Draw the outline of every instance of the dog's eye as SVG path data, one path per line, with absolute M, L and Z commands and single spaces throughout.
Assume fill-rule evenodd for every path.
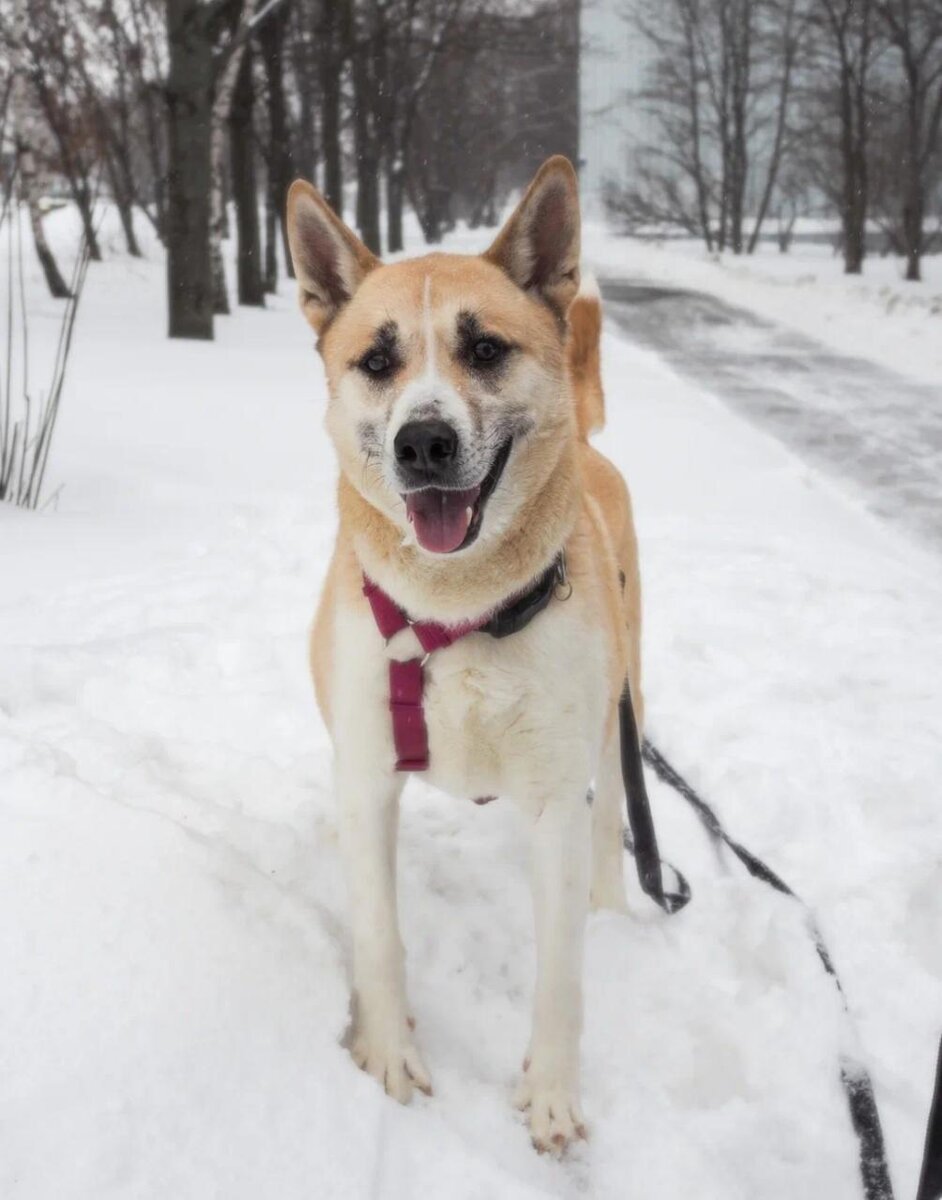
M 487 364 L 495 362 L 501 355 L 503 348 L 495 339 L 489 338 L 484 338 L 479 340 L 474 344 L 472 352 L 475 363 Z
M 379 351 L 375 351 L 370 353 L 362 359 L 360 365 L 363 370 L 369 374 L 374 375 L 381 375 L 387 372 L 392 365 L 390 357 L 386 353 Z

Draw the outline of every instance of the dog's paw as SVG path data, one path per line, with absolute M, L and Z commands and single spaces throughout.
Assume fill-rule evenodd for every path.
M 414 1087 L 431 1096 L 432 1086 L 428 1072 L 409 1033 L 414 1022 L 410 1022 L 400 1037 L 379 1037 L 362 1030 L 356 1034 L 350 1047 L 351 1055 L 358 1066 L 377 1080 L 384 1088 L 387 1094 L 401 1103 L 407 1103 L 411 1100 Z
M 528 1110 L 531 1140 L 538 1153 L 549 1152 L 560 1156 L 575 1139 L 587 1140 L 588 1130 L 580 1105 L 577 1088 L 560 1081 L 535 1076 L 526 1063 L 524 1075 L 519 1084 L 514 1099 L 515 1106 L 521 1110 Z

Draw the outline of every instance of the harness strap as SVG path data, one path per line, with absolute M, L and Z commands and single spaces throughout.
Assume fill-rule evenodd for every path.
M 557 585 L 566 583 L 565 555 L 561 552 L 529 590 L 511 597 L 502 608 L 477 620 L 450 625 L 429 621 L 411 621 L 403 609 L 374 582 L 364 576 L 363 589 L 381 636 L 387 641 L 410 625 L 426 657 L 435 651 L 447 648 L 470 633 L 481 631 L 500 639 L 522 629 L 547 606 Z M 425 657 L 404 661 L 390 661 L 388 670 L 389 682 L 389 704 L 396 757 L 396 772 L 419 772 L 429 769 L 428 734 L 423 705 Z

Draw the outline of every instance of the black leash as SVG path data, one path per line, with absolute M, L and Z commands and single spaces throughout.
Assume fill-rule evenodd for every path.
M 935 1084 L 927 1131 L 921 1176 L 916 1200 L 940 1200 L 942 1196 L 942 1044 L 941 1042 L 937 1062 Z
M 619 723 L 621 767 L 626 796 L 631 841 L 626 840 L 626 848 L 633 854 L 641 889 L 669 915 L 681 910 L 691 899 L 690 886 L 677 868 L 670 867 L 677 879 L 677 891 L 665 892 L 662 871 L 662 861 L 660 857 L 645 781 L 636 721 L 627 683 L 619 703 Z
M 714 810 L 647 739 L 641 748 L 627 687 L 619 704 L 622 773 L 625 786 L 631 835 L 625 846 L 633 853 L 642 889 L 669 914 L 683 908 L 691 897 L 686 880 L 673 868 L 680 884 L 676 893 L 664 893 L 662 870 L 643 770 L 643 760 L 693 808 L 712 840 L 729 848 L 751 875 L 796 901 L 803 908 L 816 951 L 825 970 L 838 990 L 845 1013 L 849 1016 L 845 995 L 831 957 L 809 908 L 771 868 L 729 835 Z M 846 1058 L 841 1061 L 840 1074 L 852 1123 L 859 1142 L 859 1160 L 865 1200 L 894 1200 L 882 1130 L 871 1079 L 862 1063 Z M 916 1200 L 939 1200 L 942 1184 L 942 1116 L 940 1108 L 940 1083 L 938 1079 L 924 1172 L 930 1178 Z

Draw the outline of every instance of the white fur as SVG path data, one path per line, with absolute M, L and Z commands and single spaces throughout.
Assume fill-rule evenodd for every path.
M 445 421 L 455 429 L 464 445 L 471 445 L 474 440 L 474 433 L 467 406 L 448 379 L 437 370 L 437 341 L 431 292 L 431 276 L 426 275 L 423 288 L 422 337 L 424 349 L 424 366 L 421 374 L 402 390 L 394 405 L 387 425 L 385 462 L 389 487 L 394 493 L 398 488 L 394 470 L 395 458 L 393 448 L 395 436 L 401 427 L 411 421 L 434 416 Z

